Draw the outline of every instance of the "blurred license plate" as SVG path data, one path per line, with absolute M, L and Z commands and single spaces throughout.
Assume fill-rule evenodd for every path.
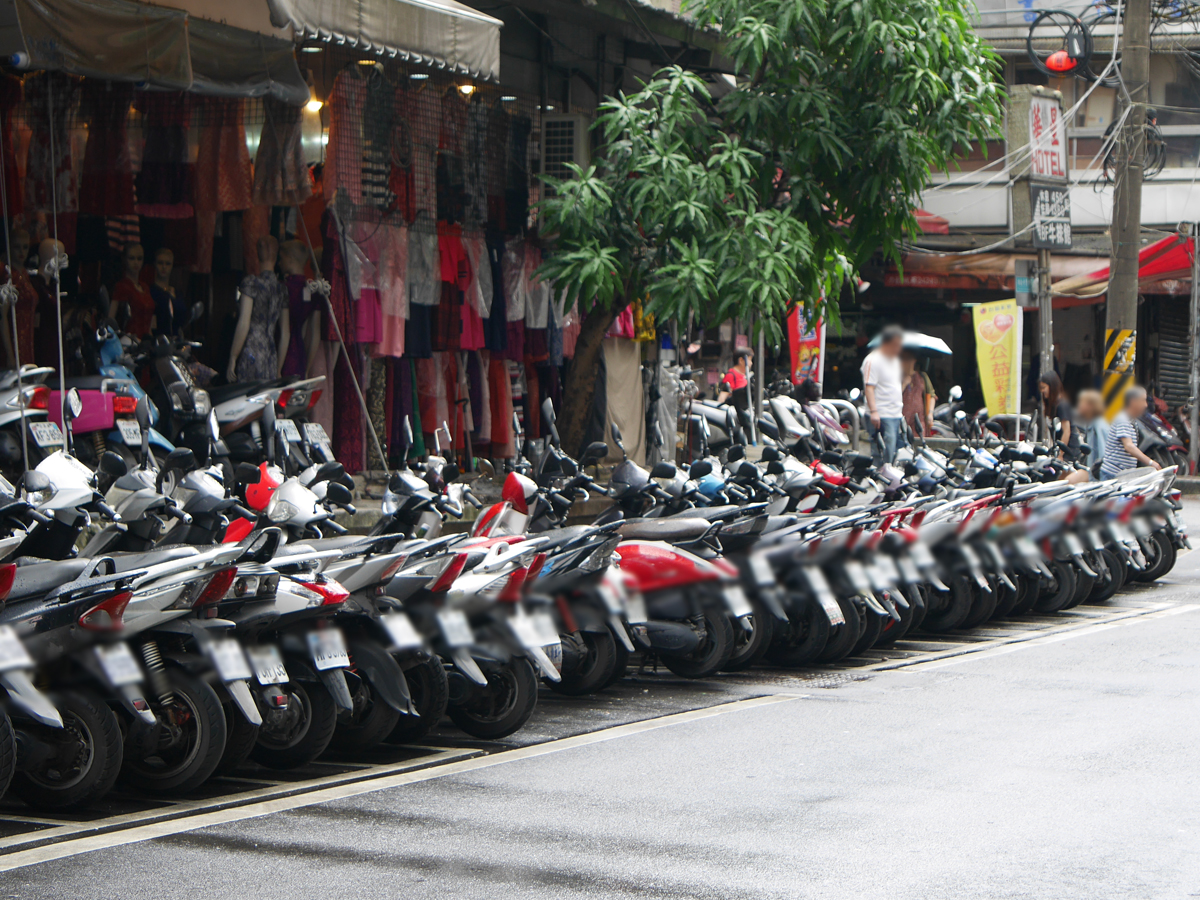
M 1069 553 L 1074 556 L 1083 554 L 1084 550 L 1082 543 L 1076 535 L 1068 533 L 1064 534 L 1065 542 Z
M 1088 532 L 1093 549 L 1099 551 L 1104 549 L 1105 545 L 1104 539 L 1099 529 L 1092 529 Z
M 816 567 L 806 567 L 804 571 L 816 598 L 829 619 L 831 625 L 840 625 L 845 624 L 845 618 L 822 570 Z
M 335 628 L 329 628 L 318 631 L 310 632 L 307 639 L 314 664 L 318 670 L 323 671 L 329 669 L 349 666 L 349 658 L 344 639 L 340 630 Z
M 276 421 L 280 432 L 282 433 L 287 441 L 291 442 L 300 443 L 302 438 L 295 422 L 289 419 L 280 419 Z
M 141 428 L 135 420 L 125 419 L 117 419 L 116 424 L 122 439 L 127 446 L 136 447 L 140 446 L 142 438 Z
M 468 621 L 464 613 L 458 610 L 445 610 L 437 614 L 437 621 L 445 639 L 450 647 L 463 647 L 471 645 L 474 641 L 474 636 Z
M 250 648 L 246 651 L 254 670 L 256 678 L 261 685 L 280 684 L 288 682 L 288 675 L 281 655 L 277 647 L 268 645 L 261 647 Z
M 0 672 L 18 668 L 31 668 L 33 664 L 32 660 L 12 626 L 4 625 L 0 627 Z
M 915 584 L 921 581 L 920 575 L 915 563 L 907 556 L 902 556 L 899 560 L 899 567 L 905 581 L 910 584 Z
M 851 585 L 856 592 L 864 594 L 870 592 L 871 586 L 863 565 L 857 561 L 851 560 L 844 563 L 844 569 Z
M 1150 536 L 1151 530 L 1150 524 L 1140 518 L 1132 517 L 1130 523 L 1135 534 L 1140 537 Z
M 773 569 L 765 556 L 758 554 L 750 555 L 749 562 L 751 571 L 757 584 L 761 587 L 773 586 L 776 582 L 776 578 Z
M 392 613 L 382 616 L 381 620 L 393 644 L 395 649 L 409 649 L 422 646 L 423 640 L 415 629 L 407 615 L 403 613 Z
M 305 435 L 310 443 L 316 443 L 329 447 L 329 438 L 323 427 L 320 423 L 305 423 L 304 427 Z
M 740 585 L 731 585 L 725 589 L 724 593 L 727 604 L 731 614 L 736 618 L 751 614 L 753 610 Z
M 55 422 L 32 422 L 29 427 L 32 434 L 39 447 L 56 446 L 63 444 L 63 433 Z
M 533 621 L 532 617 L 522 614 L 516 614 L 509 621 L 513 632 L 521 645 L 527 649 L 541 647 L 544 643 L 539 634 L 536 626 Z
M 212 642 L 209 646 L 209 654 L 218 673 L 222 680 L 226 682 L 249 679 L 252 673 L 240 644 L 236 639 L 229 638 Z
M 116 687 L 142 682 L 142 672 L 128 645 L 122 642 L 107 646 L 96 646 L 95 651 L 96 658 L 109 681 Z

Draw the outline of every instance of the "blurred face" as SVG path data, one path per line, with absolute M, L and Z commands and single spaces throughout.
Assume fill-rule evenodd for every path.
M 10 238 L 10 242 L 12 255 L 12 262 L 16 265 L 23 265 L 28 256 L 30 248 L 30 237 L 25 231 L 15 232 Z
M 136 281 L 143 267 L 144 261 L 144 252 L 142 247 L 138 245 L 134 245 L 127 249 L 124 257 L 125 263 L 125 275 Z
M 1049 385 L 1044 382 L 1039 382 L 1039 387 L 1040 395 L 1044 398 L 1048 398 L 1050 393 L 1049 389 Z
M 155 260 L 156 280 L 161 284 L 165 284 L 169 281 L 173 268 L 173 257 L 166 254 L 160 254 Z
M 881 349 L 884 354 L 890 357 L 895 357 L 900 355 L 902 347 L 903 339 L 899 337 L 886 341 L 881 344 Z
M 1148 404 L 1145 397 L 1140 396 L 1132 399 L 1126 406 L 1126 412 L 1130 418 L 1138 418 L 1145 413 Z
M 912 375 L 915 369 L 916 359 L 914 354 L 905 352 L 901 354 L 902 369 L 906 375 Z

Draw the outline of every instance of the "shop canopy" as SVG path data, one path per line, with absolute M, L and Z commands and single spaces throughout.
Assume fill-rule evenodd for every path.
M 1139 254 L 1139 270 L 1138 274 L 1139 290 L 1145 291 L 1152 286 L 1174 281 L 1191 281 L 1193 267 L 1194 239 L 1172 235 L 1142 249 Z M 1052 288 L 1056 296 L 1099 297 L 1107 291 L 1110 278 L 1110 266 L 1092 272 L 1064 279 L 1053 283 Z
M 0 57 L 7 57 L 17 68 L 58 70 L 84 76 L 137 83 L 149 87 L 233 96 L 271 96 L 297 106 L 307 101 L 310 92 L 294 57 L 295 40 L 309 38 L 353 47 L 363 52 L 400 58 L 492 80 L 499 78 L 499 21 L 451 0 L 174 0 L 170 5 L 118 0 L 12 0 L 0 5 Z

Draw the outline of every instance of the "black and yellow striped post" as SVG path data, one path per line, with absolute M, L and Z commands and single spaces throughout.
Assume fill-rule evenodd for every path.
M 1106 333 L 1105 352 L 1105 375 L 1103 391 L 1107 419 L 1111 421 L 1123 408 L 1123 400 L 1126 390 L 1133 385 L 1136 350 L 1136 332 L 1132 329 L 1108 329 Z

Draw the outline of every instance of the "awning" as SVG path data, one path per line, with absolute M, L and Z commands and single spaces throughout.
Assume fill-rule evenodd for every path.
M 1139 291 L 1155 293 L 1160 291 L 1147 290 L 1158 285 L 1164 293 L 1181 293 L 1173 287 L 1181 282 L 1190 282 L 1193 270 L 1194 240 L 1174 234 L 1142 249 L 1139 254 L 1139 270 L 1138 275 Z M 1099 297 L 1107 291 L 1110 278 L 1110 266 L 1092 272 L 1054 282 L 1052 286 L 1054 294 L 1079 297 L 1090 296 Z
M 1015 259 L 1036 260 L 1036 254 L 984 253 L 966 256 L 909 253 L 902 258 L 902 272 L 891 265 L 884 274 L 884 286 L 909 288 L 1011 291 L 1015 290 Z M 1055 276 L 1070 276 L 1087 273 L 1096 266 L 1097 258 L 1060 255 L 1051 255 L 1051 269 Z
M 943 217 L 919 208 L 915 210 L 915 216 L 918 226 L 923 233 L 949 235 L 949 223 L 947 219 Z
M 499 77 L 499 32 L 501 21 L 453 0 L 267 0 L 274 26 L 294 28 L 298 36 L 346 44 L 365 52 L 384 53 L 420 64 L 444 68 L 486 80 L 497 81 Z
M 289 34 L 272 35 L 193 17 L 185 9 L 120 0 L 12 0 L 0 6 L 0 56 L 7 56 L 17 68 L 58 70 L 77 75 L 137 83 L 149 87 L 234 96 L 271 96 L 293 105 L 303 105 L 310 93 L 299 71 Z M 266 0 L 247 0 L 248 4 L 265 5 Z M 258 17 L 270 28 L 268 15 Z

